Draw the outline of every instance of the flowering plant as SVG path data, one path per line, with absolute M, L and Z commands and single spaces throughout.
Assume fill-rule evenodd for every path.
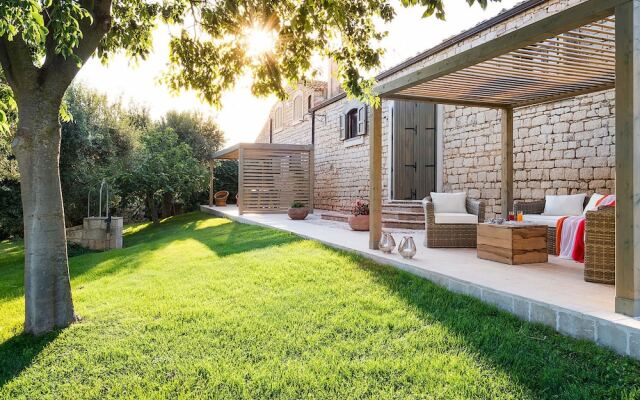
M 355 216 L 364 215 L 369 215 L 369 203 L 364 200 L 357 200 L 352 210 L 352 214 Z

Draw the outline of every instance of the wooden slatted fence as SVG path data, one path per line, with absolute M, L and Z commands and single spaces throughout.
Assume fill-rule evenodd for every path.
M 211 159 L 222 159 L 237 158 L 239 167 L 238 176 L 238 207 L 240 213 L 284 213 L 294 201 L 298 201 L 313 209 L 313 147 L 309 145 L 263 144 L 246 144 L 242 143 L 214 154 Z

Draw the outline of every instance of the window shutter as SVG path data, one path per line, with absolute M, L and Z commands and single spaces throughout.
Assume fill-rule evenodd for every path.
M 345 117 L 344 115 L 340 115 L 339 118 L 339 126 L 340 136 L 340 140 L 345 140 L 346 138 L 346 134 Z
M 368 133 L 368 107 L 366 104 L 364 107 L 364 131 L 363 135 L 369 134 Z
M 363 106 L 359 108 L 358 107 L 357 122 L 357 135 L 360 136 L 366 134 L 366 123 L 367 117 L 366 112 L 366 108 L 367 107 Z

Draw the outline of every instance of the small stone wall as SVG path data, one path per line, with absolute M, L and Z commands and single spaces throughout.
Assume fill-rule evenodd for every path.
M 83 225 L 66 229 L 67 241 L 92 250 L 107 250 L 111 249 L 122 248 L 123 242 L 122 236 L 123 226 L 123 217 L 112 217 L 109 234 L 107 231 L 107 223 L 105 218 L 101 217 L 90 217 L 83 220 Z

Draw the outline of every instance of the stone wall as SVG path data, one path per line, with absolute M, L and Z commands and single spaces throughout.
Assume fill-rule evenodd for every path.
M 369 139 L 372 123 L 372 112 L 369 107 L 369 130 L 366 135 L 345 141 L 340 140 L 339 118 L 344 112 L 345 105 L 349 100 L 343 99 L 329 105 L 316 113 L 315 128 L 314 161 L 315 178 L 314 193 L 314 205 L 316 209 L 343 211 L 350 210 L 357 199 L 368 199 L 369 181 Z M 302 124 L 289 125 L 282 130 L 273 134 L 273 143 L 302 144 L 311 144 L 311 123 L 310 119 Z M 390 130 L 386 126 L 389 119 L 389 102 L 383 102 L 383 144 L 388 142 L 387 134 Z M 385 145 L 383 152 L 383 172 L 387 172 L 387 164 L 386 160 L 387 150 Z M 386 197 L 388 176 L 385 175 L 383 189 Z
M 288 144 L 311 144 L 311 117 L 309 113 L 308 98 L 310 95 L 312 99 L 312 106 L 326 100 L 326 83 L 320 82 L 313 82 L 308 85 L 299 85 L 295 88 L 289 88 L 287 92 L 288 98 L 275 104 L 272 108 L 269 115 L 261 131 L 256 139 L 257 143 L 269 143 L 270 139 L 270 120 L 275 119 L 274 113 L 278 107 L 281 107 L 283 112 L 283 124 L 282 129 L 276 129 L 274 125 L 272 137 L 273 143 Z M 294 109 L 293 104 L 294 98 L 298 95 L 302 97 L 303 107 L 303 116 L 302 120 L 294 118 Z
M 326 210 L 348 210 L 358 198 L 368 198 L 369 182 L 368 164 L 369 134 L 345 141 L 340 140 L 340 119 L 346 100 L 341 100 L 322 109 L 316 116 L 316 126 L 314 150 L 315 168 L 314 203 L 316 208 Z
M 109 234 L 107 234 L 107 226 L 106 219 L 102 217 L 90 217 L 83 219 L 83 225 L 72 227 L 66 229 L 66 237 L 68 242 L 80 245 L 82 247 L 93 250 L 100 250 L 98 251 L 113 249 L 122 248 L 123 242 L 123 217 L 112 217 Z
M 615 189 L 614 91 L 606 91 L 548 104 L 517 110 L 514 115 L 514 200 L 542 199 L 546 194 L 599 193 L 612 193 Z M 484 199 L 487 203 L 487 212 L 490 217 L 500 212 L 500 188 L 501 144 L 500 110 L 447 106 L 444 109 L 444 167 L 443 182 L 445 190 L 466 190 L 471 197 Z

